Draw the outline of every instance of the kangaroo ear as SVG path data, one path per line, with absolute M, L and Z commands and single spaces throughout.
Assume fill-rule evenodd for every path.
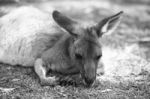
M 110 34 L 115 30 L 118 25 L 120 21 L 120 19 L 119 21 L 121 14 L 122 16 L 123 11 L 120 11 L 120 12 L 112 16 L 106 18 L 99 22 L 96 26 L 96 28 L 95 26 L 98 36 L 100 37 L 104 34 Z
M 67 31 L 72 35 L 78 35 L 75 33 L 76 27 L 78 23 L 70 18 L 55 10 L 55 12 L 54 10 L 52 16 L 56 23 Z

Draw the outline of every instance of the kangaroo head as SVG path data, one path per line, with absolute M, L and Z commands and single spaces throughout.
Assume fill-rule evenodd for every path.
M 107 34 L 112 32 L 117 26 L 119 22 L 120 15 L 123 13 L 122 11 L 112 16 L 106 18 L 102 20 L 96 24 L 92 26 L 88 26 L 86 27 L 81 23 L 74 20 L 64 15 L 57 11 L 54 11 L 53 14 L 53 18 L 58 25 L 63 28 L 70 34 L 72 39 L 72 43 L 69 49 L 70 56 L 73 61 L 77 64 L 77 68 L 79 69 L 84 82 L 85 82 L 86 85 L 91 86 L 94 82 L 96 78 L 96 73 L 99 59 L 100 59 L 102 55 L 101 46 L 99 40 L 102 36 L 103 34 Z

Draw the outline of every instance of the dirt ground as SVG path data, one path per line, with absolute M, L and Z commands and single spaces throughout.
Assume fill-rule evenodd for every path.
M 19 66 L 12 66 L 4 64 L 0 64 L 0 99 L 150 99 L 150 56 L 149 52 L 150 48 L 150 0 L 90 0 L 92 1 L 83 0 L 79 1 L 79 0 L 54 0 L 50 1 L 36 3 L 29 3 L 22 2 L 24 3 L 1 5 L 0 8 L 0 17 L 12 10 L 20 6 L 29 5 L 35 6 L 35 7 L 39 8 L 44 11 L 49 12 L 49 9 L 52 7 L 79 21 L 83 21 L 87 23 L 92 23 L 97 22 L 104 18 L 104 17 L 109 16 L 116 13 L 120 11 L 125 11 L 121 19 L 121 23 L 117 29 L 113 34 L 104 36 L 101 40 L 103 47 L 103 56 L 102 61 L 104 65 L 105 69 L 105 76 L 99 76 L 99 68 L 97 74 L 97 81 L 96 85 L 91 88 L 86 88 L 82 85 L 76 86 L 62 86 L 58 85 L 54 87 L 46 86 L 42 86 L 39 84 L 39 80 L 37 76 L 34 72 L 32 68 L 23 68 Z

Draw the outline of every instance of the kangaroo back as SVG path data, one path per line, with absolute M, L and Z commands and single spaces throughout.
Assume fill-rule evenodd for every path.
M 49 47 L 53 46 L 56 41 L 58 40 L 61 35 L 56 25 L 51 16 L 51 13 L 45 13 L 33 7 L 21 7 L 17 9 L 2 17 L 1 16 L 0 23 L 0 62 L 5 63 L 7 63 L 12 65 L 16 65 L 29 66 L 33 66 L 34 62 L 35 59 L 45 50 Z

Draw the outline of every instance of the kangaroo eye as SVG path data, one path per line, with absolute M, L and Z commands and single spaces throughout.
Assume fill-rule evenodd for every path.
M 75 56 L 76 58 L 81 60 L 83 58 L 81 54 L 76 53 Z
M 95 59 L 98 60 L 100 59 L 102 55 L 98 55 L 98 57 L 97 55 Z

